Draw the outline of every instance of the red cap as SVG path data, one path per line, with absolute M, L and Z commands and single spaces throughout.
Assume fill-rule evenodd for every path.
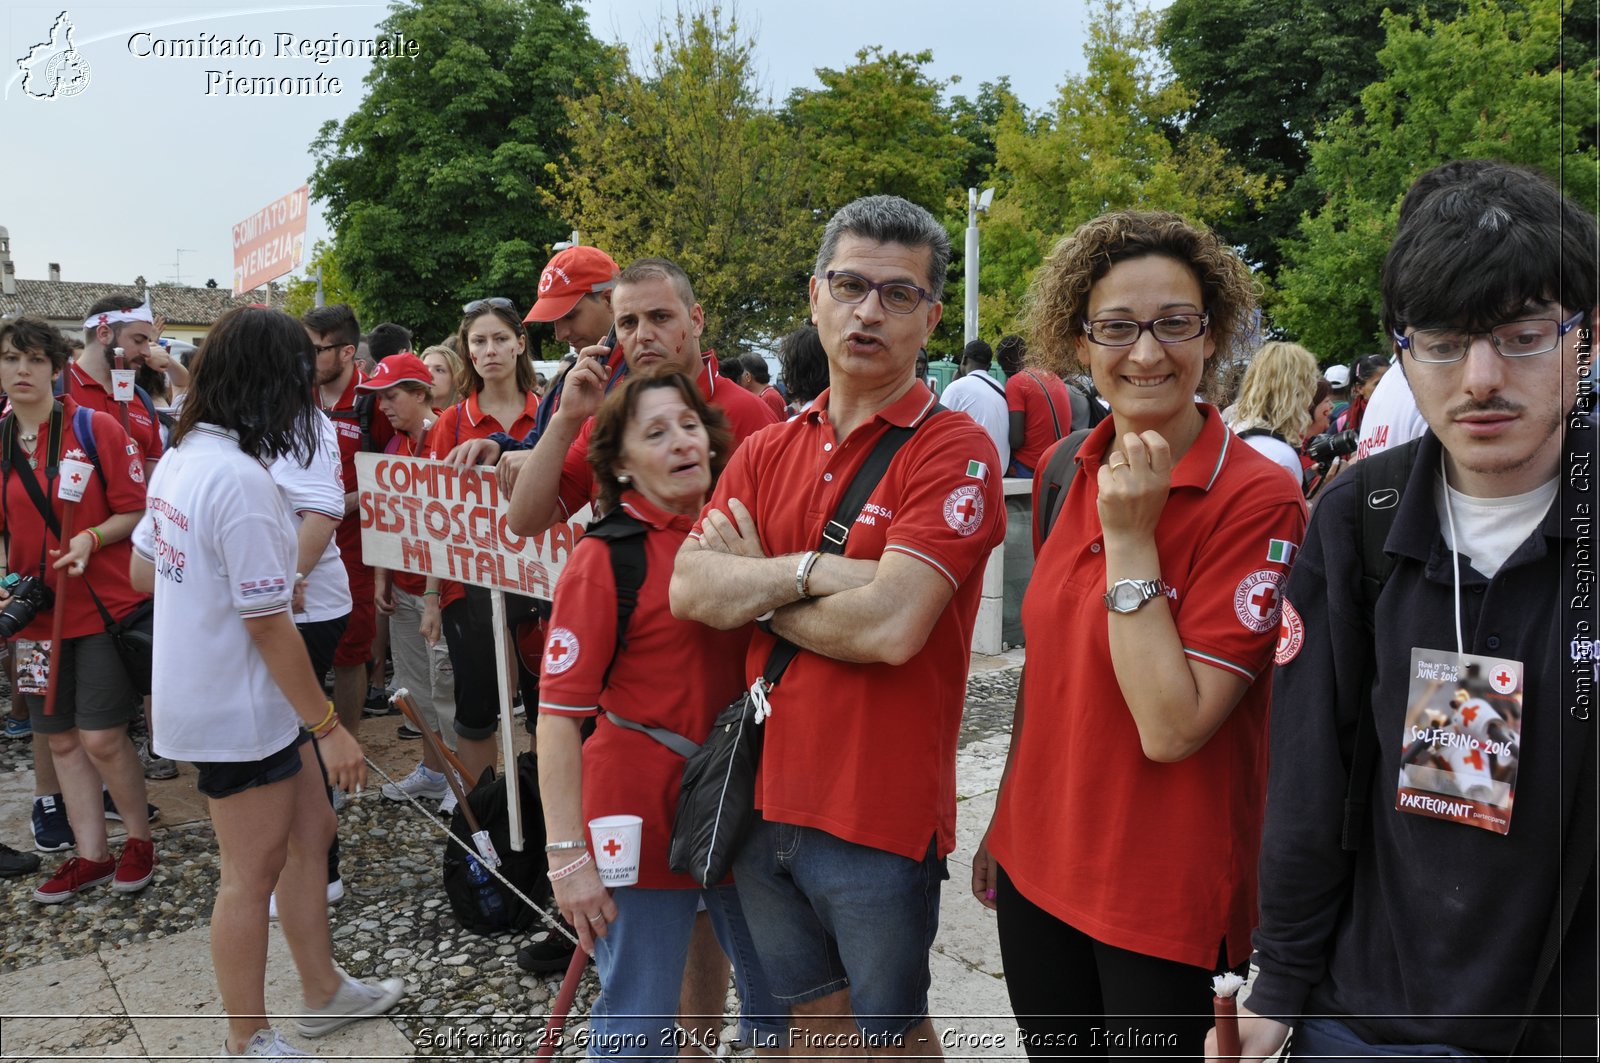
M 418 356 L 408 350 L 383 358 L 372 376 L 357 384 L 357 391 L 382 391 L 401 383 L 411 381 L 432 387 L 433 379 L 431 370 Z
M 596 247 L 581 245 L 561 251 L 552 258 L 541 273 L 536 300 L 525 318 L 525 322 L 551 322 L 565 316 L 584 295 L 613 288 L 620 269 L 611 257 Z

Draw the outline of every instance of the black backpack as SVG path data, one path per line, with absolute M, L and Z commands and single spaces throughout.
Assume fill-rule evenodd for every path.
M 536 759 L 526 751 L 518 756 L 518 779 L 521 789 L 525 848 L 521 853 L 511 850 L 505 780 L 497 776 L 493 768 L 486 768 L 466 800 L 483 828 L 488 833 L 501 860 L 498 872 L 539 907 L 547 906 L 552 896 L 544 858 L 545 831 L 539 796 Z M 478 857 L 472 841 L 472 831 L 462 811 L 457 809 L 451 818 L 450 833 L 457 839 L 444 842 L 443 885 L 452 910 L 465 930 L 481 934 L 523 932 L 541 922 L 539 912 L 507 890 L 498 879 L 488 874 Z

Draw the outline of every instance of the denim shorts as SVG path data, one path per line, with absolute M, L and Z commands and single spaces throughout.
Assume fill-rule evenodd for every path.
M 596 961 L 601 989 L 591 1010 L 587 1042 L 590 1059 L 677 1060 L 682 1034 L 675 1025 L 687 956 L 697 909 L 704 903 L 719 943 L 732 961 L 741 1008 L 741 1038 L 745 1043 L 764 1047 L 778 1043 L 786 1028 L 787 1009 L 772 997 L 735 892 L 731 885 L 702 890 L 616 888 L 611 895 L 619 913 L 603 938 L 597 938 Z
M 761 821 L 739 853 L 734 866 L 736 887 L 776 998 L 789 1005 L 809 1002 L 849 987 L 854 1018 L 868 1046 L 893 1042 L 928 1017 L 929 952 L 937 932 L 941 883 L 949 877 L 945 860 L 937 855 L 932 839 L 924 859 L 916 860 L 842 840 L 818 829 Z
M 194 762 L 198 772 L 197 789 L 208 797 L 215 799 L 225 798 L 254 787 L 267 785 L 291 778 L 298 773 L 302 765 L 299 747 L 312 739 L 310 733 L 302 728 L 295 739 L 287 746 L 259 760 L 236 762 Z

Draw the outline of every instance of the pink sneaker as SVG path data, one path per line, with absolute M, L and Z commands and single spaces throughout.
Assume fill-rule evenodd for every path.
M 55 904 L 64 902 L 86 889 L 99 885 L 111 879 L 117 870 L 116 862 L 110 859 L 100 862 L 92 862 L 79 857 L 73 857 L 67 861 L 40 887 L 33 894 L 35 901 L 45 904 Z
M 138 892 L 147 886 L 153 877 L 153 868 L 157 862 L 152 841 L 128 837 L 116 868 L 112 889 L 117 892 L 126 893 Z

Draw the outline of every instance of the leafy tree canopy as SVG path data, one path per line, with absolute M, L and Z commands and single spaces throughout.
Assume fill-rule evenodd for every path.
M 1302 221 L 1298 238 L 1289 244 L 1275 323 L 1325 360 L 1345 360 L 1388 347 L 1380 335 L 1379 277 L 1404 192 L 1420 173 L 1450 159 L 1490 158 L 1537 167 L 1561 183 L 1567 192 L 1593 212 L 1600 180 L 1596 151 L 1586 134 L 1594 115 L 1571 101 L 1593 100 L 1594 60 L 1577 69 L 1562 69 L 1555 64 L 1562 47 L 1562 0 L 1472 0 L 1458 17 L 1449 20 L 1390 13 L 1383 17 L 1386 43 L 1378 54 L 1383 76 L 1360 93 L 1360 107 L 1333 121 L 1311 146 L 1312 173 L 1327 199 Z
M 379 33 L 402 33 L 419 44 L 418 58 L 376 61 L 365 81 L 368 95 L 344 123 L 327 122 L 311 147 L 316 160 L 311 193 L 324 203 L 335 237 L 333 257 L 363 320 L 401 321 L 429 343 L 449 333 L 458 324 L 460 303 L 486 295 L 505 295 L 524 305 L 530 300 L 551 244 L 572 228 L 541 193 L 551 181 L 547 165 L 567 149 L 567 117 L 561 99 L 608 79 L 619 58 L 590 34 L 582 7 L 572 0 L 405 0 L 382 22 Z

